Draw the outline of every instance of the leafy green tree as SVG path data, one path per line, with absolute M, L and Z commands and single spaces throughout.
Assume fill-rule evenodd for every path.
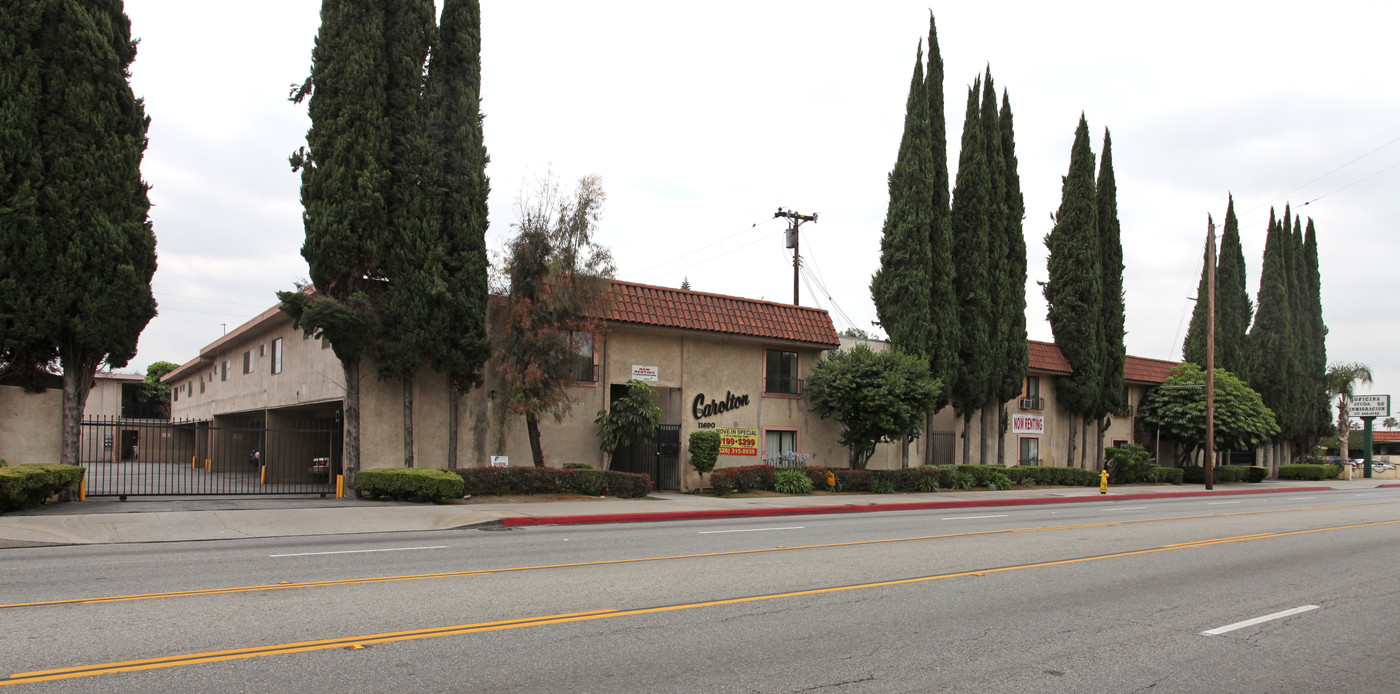
M 437 39 L 432 48 L 425 93 L 426 133 L 430 148 L 427 170 L 424 177 L 431 238 L 438 238 L 444 283 L 432 287 L 435 348 L 431 364 L 449 380 L 448 466 L 456 468 L 461 394 L 482 383 L 484 365 L 491 354 L 485 319 L 488 299 L 486 233 L 488 221 L 489 180 L 484 169 L 490 159 L 485 148 L 480 100 L 480 9 L 478 0 L 445 0 Z
M 124 367 L 135 354 L 138 337 L 157 310 L 149 283 L 156 267 L 155 239 L 148 217 L 148 188 L 139 174 L 150 122 L 129 84 L 130 68 L 138 51 L 130 35 L 130 23 L 119 0 L 91 3 L 24 1 L 8 2 L 0 13 L 0 215 L 0 354 L 10 368 L 30 377 L 56 358 L 63 371 L 61 463 L 78 462 L 80 420 L 98 366 Z
M 157 361 L 148 365 L 142 390 L 143 410 L 152 413 L 159 413 L 161 417 L 166 418 L 170 417 L 171 385 L 160 381 L 164 376 L 177 369 L 181 365 L 166 361 Z
M 928 133 L 927 102 L 923 93 L 924 85 L 922 45 L 917 53 L 906 106 L 905 126 L 894 168 L 888 179 L 889 201 L 881 239 L 880 267 L 871 280 L 870 289 L 880 323 L 896 347 L 908 353 L 928 359 L 931 355 L 933 338 L 928 288 L 931 268 L 929 202 L 932 198 Z
M 688 280 L 688 276 L 683 278 L 683 282 L 681 284 L 680 289 L 687 291 L 691 291 L 691 286 Z
M 852 326 L 841 331 L 840 336 L 858 339 L 864 339 L 868 340 L 872 339 L 876 339 L 874 335 L 858 327 Z
M 641 380 L 631 379 L 626 383 L 627 395 L 613 402 L 611 409 L 599 410 L 595 419 L 601 450 L 611 456 L 618 450 L 639 442 L 648 441 L 654 438 L 657 426 L 663 415 L 661 408 L 655 403 L 656 391 Z
M 498 373 L 501 378 L 502 412 L 524 416 L 534 463 L 538 468 L 545 466 L 539 426 L 539 415 L 550 414 L 561 422 L 575 404 L 568 389 L 575 381 L 572 369 L 581 348 L 606 329 L 600 317 L 608 304 L 607 289 L 615 271 L 610 252 L 592 240 L 606 197 L 598 177 L 585 176 L 567 200 L 562 198 L 557 183 L 547 178 L 517 202 L 517 236 L 513 239 L 506 269 L 509 283 L 502 294 L 491 298 L 490 310 L 499 317 L 494 323 Z
M 923 427 L 926 413 L 932 409 L 941 385 L 930 376 L 926 359 L 893 350 L 878 353 L 861 344 L 852 349 L 833 352 L 815 366 L 805 385 L 812 410 L 824 419 L 833 419 L 843 427 L 839 442 L 849 450 L 849 461 L 852 469 L 864 469 L 879 444 L 917 436 Z
M 1164 437 L 1184 445 L 1181 462 L 1193 461 L 1196 450 L 1203 448 L 1206 441 L 1206 419 L 1205 372 L 1199 365 L 1184 361 L 1173 369 L 1163 385 L 1152 389 L 1143 400 L 1139 413 L 1145 423 L 1154 428 Z M 1278 435 L 1280 430 L 1273 413 L 1263 402 L 1259 394 L 1229 372 L 1217 369 L 1214 374 L 1214 450 L 1239 450 L 1252 449 Z
M 970 424 L 973 413 L 984 406 L 992 393 L 990 378 L 992 369 L 990 328 L 995 321 L 989 285 L 992 278 L 989 254 L 991 201 L 989 176 L 980 107 L 981 79 L 980 75 L 969 90 L 962 137 L 956 188 L 951 209 L 954 263 L 957 269 L 954 286 L 960 320 L 959 371 L 951 393 L 952 400 L 963 418 L 963 462 L 970 462 Z M 987 453 L 983 445 L 982 460 L 986 461 Z
M 1374 377 L 1368 365 L 1356 362 L 1348 363 L 1336 363 L 1328 367 L 1326 376 L 1327 382 L 1327 392 L 1329 399 L 1335 398 L 1338 415 L 1336 426 L 1340 454 L 1344 457 L 1349 456 L 1349 433 L 1351 429 L 1351 417 L 1349 413 L 1349 404 L 1355 393 L 1356 384 L 1371 385 Z
M 1103 342 L 1100 401 L 1093 413 L 1098 422 L 1098 441 L 1095 450 L 1099 453 L 1096 467 L 1101 467 L 1104 438 L 1109 422 L 1106 415 L 1126 408 L 1123 382 L 1126 357 L 1125 336 L 1125 305 L 1123 287 L 1123 255 L 1116 199 L 1116 182 L 1112 164 L 1111 141 L 1109 131 L 1105 130 L 1098 177 L 1096 182 L 1097 216 L 1102 297 L 1100 303 Z
M 1056 391 L 1058 399 L 1071 412 L 1081 417 L 1092 416 L 1101 397 L 1103 380 L 1101 302 L 1103 297 L 1093 153 L 1090 146 L 1087 120 L 1081 115 L 1072 148 L 1068 174 L 1063 178 L 1062 200 L 1054 219 L 1054 226 L 1046 237 L 1048 280 L 1041 286 L 1048 305 L 1048 318 L 1057 344 L 1073 370 L 1071 375 L 1058 381 Z M 1076 427 L 1070 426 L 1067 461 L 1073 464 L 1076 450 Z

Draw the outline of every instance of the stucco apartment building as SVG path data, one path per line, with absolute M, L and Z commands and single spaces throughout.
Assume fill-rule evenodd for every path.
M 62 425 L 62 376 L 52 375 L 44 381 L 45 390 L 38 393 L 27 392 L 17 384 L 0 381 L 0 458 L 12 464 L 55 463 L 60 459 Z M 136 420 L 149 415 L 136 407 L 145 379 L 141 374 L 103 371 L 96 374 L 84 410 L 83 419 Z M 114 441 L 110 451 L 122 456 L 121 441 Z M 129 440 L 127 446 L 139 445 Z
M 825 310 L 714 294 L 615 281 L 604 334 L 590 336 L 578 352 L 571 393 L 577 404 L 561 422 L 542 417 L 542 443 L 547 464 L 584 463 L 601 468 L 611 463 L 598 446 L 594 416 L 625 392 L 625 383 L 634 377 L 654 387 L 664 417 L 655 448 L 616 457 L 611 467 L 649 471 L 660 488 L 691 489 L 701 481 L 685 462 L 689 433 L 704 429 L 719 430 L 724 440 L 718 467 L 752 465 L 786 452 L 809 455 L 809 464 L 842 467 L 849 458 L 839 442 L 840 425 L 811 413 L 802 386 L 824 353 L 855 341 L 839 338 Z M 164 377 L 173 386 L 172 419 L 211 423 L 260 421 L 271 431 L 298 421 L 338 421 L 344 396 L 343 371 L 328 343 L 293 329 L 289 318 L 273 307 L 202 349 L 199 355 Z M 1006 433 L 1007 465 L 1021 461 L 1063 466 L 1068 419 L 1055 404 L 1054 380 L 1071 372 L 1055 345 L 1033 342 L 1026 395 L 1008 404 L 1017 426 Z M 496 397 L 497 381 L 488 362 L 485 383 L 459 399 L 457 456 L 458 466 L 531 465 L 523 418 L 505 416 Z M 402 383 L 378 379 L 373 362 L 361 367 L 361 466 L 366 469 L 403 466 Z M 425 368 L 414 379 L 414 453 L 416 466 L 446 466 L 450 409 L 445 378 Z M 957 463 L 953 416 L 950 408 L 935 417 L 935 431 L 910 447 L 911 465 L 923 460 L 921 446 L 934 445 L 937 462 Z M 1127 371 L 1130 402 L 1136 403 L 1146 388 L 1162 382 L 1171 363 L 1130 357 Z M 882 445 L 868 465 L 873 469 L 901 467 L 905 461 L 901 445 Z M 1112 440 L 1137 440 L 1131 409 L 1113 419 Z

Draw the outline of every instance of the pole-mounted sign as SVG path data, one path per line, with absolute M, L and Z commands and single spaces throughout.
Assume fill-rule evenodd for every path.
M 1391 417 L 1390 400 L 1390 395 L 1384 395 L 1354 395 L 1348 402 L 1348 414 L 1353 417 Z

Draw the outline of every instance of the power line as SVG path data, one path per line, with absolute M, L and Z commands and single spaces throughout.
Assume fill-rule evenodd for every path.
M 773 219 L 765 219 L 758 222 L 752 223 L 750 227 L 742 229 L 735 233 L 701 247 L 686 252 L 671 259 L 650 265 L 646 270 L 631 276 L 633 281 L 641 282 L 641 277 L 646 277 L 663 275 L 669 272 L 674 272 L 687 269 L 723 256 L 748 246 L 743 246 L 730 250 L 708 259 L 673 270 L 667 270 L 656 273 L 658 268 L 693 257 L 697 254 L 733 239 L 763 225 L 770 223 Z
M 1263 207 L 1270 205 L 1292 193 L 1320 180 L 1376 152 L 1400 141 L 1399 136 L 1319 176 L 1284 193 L 1241 214 L 1241 216 L 1247 215 Z M 1356 181 L 1345 188 L 1361 181 Z M 1395 166 L 1381 170 L 1384 171 Z

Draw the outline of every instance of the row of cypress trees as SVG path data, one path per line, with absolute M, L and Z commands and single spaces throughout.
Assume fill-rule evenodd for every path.
M 1069 429 L 1067 462 L 1073 463 L 1077 449 L 1080 467 L 1088 467 L 1088 430 L 1093 423 L 1098 431 L 1093 466 L 1102 467 L 1103 436 L 1110 422 L 1109 415 L 1124 408 L 1125 310 L 1122 281 L 1123 268 L 1120 223 L 1118 217 L 1110 135 L 1106 130 L 1097 178 L 1094 171 L 1095 157 L 1090 144 L 1087 121 L 1082 114 L 1073 143 L 1068 172 L 1063 181 L 1062 198 L 1051 232 L 1046 236 L 1048 277 L 1042 288 L 1048 307 L 1047 317 L 1057 345 L 1073 370 L 1070 376 L 1057 380 L 1056 393 L 1060 403 L 1082 419 L 1083 444 L 1079 447 L 1074 426 Z
M 1280 220 L 1271 208 L 1258 293 L 1257 314 L 1248 297 L 1238 225 L 1231 197 L 1228 207 L 1217 268 L 1216 366 L 1232 372 L 1244 379 L 1276 416 L 1281 432 L 1278 442 L 1291 442 L 1294 451 L 1308 451 L 1331 429 L 1327 390 L 1326 329 L 1322 316 L 1317 236 L 1313 219 L 1308 219 L 1306 227 L 1287 205 Z M 1206 280 L 1204 267 L 1196 305 L 1183 349 L 1183 360 L 1205 364 Z M 1281 458 L 1277 451 L 1272 452 L 1276 460 Z
M 968 90 L 956 187 L 950 203 L 943 83 L 944 76 L 935 23 L 930 16 L 927 69 L 920 45 L 906 104 L 905 124 L 896 161 L 888 182 L 890 198 L 881 238 L 881 263 L 870 284 L 878 317 L 896 348 L 925 359 L 942 386 L 934 409 L 952 404 L 963 419 L 963 460 L 969 460 L 972 413 L 982 411 L 980 451 L 983 463 L 991 460 L 991 437 L 1005 419 L 1004 402 L 1018 394 L 1027 369 L 1025 310 L 1026 252 L 1022 228 L 1024 209 L 1015 155 L 1013 119 L 1005 91 L 999 108 L 990 68 Z M 997 436 L 996 461 L 1004 461 L 1003 438 Z M 932 448 L 926 447 L 926 462 L 931 462 Z
M 346 381 L 345 468 L 352 477 L 359 464 L 359 396 L 361 359 L 373 357 L 380 377 L 402 381 L 404 466 L 413 467 L 413 378 L 425 365 L 447 376 L 450 385 L 449 466 L 455 465 L 458 400 L 462 391 L 479 384 L 490 347 L 485 326 L 487 283 L 485 236 L 489 187 L 480 108 L 480 12 L 478 0 L 445 0 L 439 27 L 432 0 L 324 0 L 309 80 L 293 89 L 293 102 L 308 98 L 312 123 L 305 146 L 291 156 L 292 168 L 301 172 L 306 239 L 302 249 L 316 292 L 279 292 L 283 309 L 304 329 L 328 338 L 344 369 Z
M 39 378 L 56 359 L 63 371 L 61 463 L 78 463 L 80 421 L 98 366 L 124 367 L 135 354 L 139 335 L 157 311 L 150 284 L 156 265 L 155 238 L 149 218 L 148 188 L 138 170 L 146 148 L 149 119 L 129 85 L 129 69 L 137 53 L 121 0 L 69 1 L 21 0 L 5 3 L 0 14 L 0 372 L 13 372 L 26 386 L 40 387 Z

